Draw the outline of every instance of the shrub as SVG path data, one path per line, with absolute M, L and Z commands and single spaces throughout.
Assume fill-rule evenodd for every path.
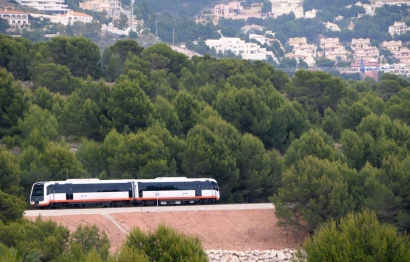
M 207 255 L 203 250 L 200 241 L 197 237 L 189 236 L 179 232 L 161 223 L 154 232 L 149 232 L 145 233 L 138 228 L 134 228 L 127 237 L 126 244 L 128 247 L 132 247 L 138 250 L 141 250 L 149 257 L 150 261 L 173 262 L 183 261 L 196 262 L 204 262 L 208 261 Z

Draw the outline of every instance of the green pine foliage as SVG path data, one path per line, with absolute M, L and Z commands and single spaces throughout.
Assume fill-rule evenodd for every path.
M 390 225 L 380 224 L 375 213 L 367 209 L 359 213 L 350 213 L 338 221 L 332 220 L 317 229 L 314 236 L 306 240 L 304 245 L 307 255 L 307 261 L 393 261 L 398 262 L 403 261 L 408 261 L 410 254 L 410 240 L 407 235 L 403 236 L 399 234 L 394 226 Z
M 154 232 L 143 232 L 138 228 L 134 228 L 128 235 L 125 244 L 128 248 L 133 248 L 142 251 L 148 257 L 150 261 L 173 262 L 186 262 L 190 261 L 195 262 L 205 262 L 209 260 L 206 254 L 203 250 L 200 242 L 198 238 L 180 233 L 164 224 L 160 224 Z
M 65 179 L 68 173 L 70 178 L 97 177 L 103 179 L 136 178 L 151 178 L 162 176 L 211 177 L 219 181 L 222 202 L 251 203 L 271 200 L 276 206 L 276 214 L 281 224 L 301 235 L 312 234 L 326 222 L 366 208 L 373 210 L 381 223 L 394 225 L 400 233 L 410 232 L 410 188 L 408 171 L 410 167 L 410 85 L 408 79 L 385 73 L 379 82 L 371 80 L 347 81 L 327 73 L 300 70 L 292 77 L 264 62 L 225 58 L 217 59 L 207 55 L 189 58 L 164 44 L 157 44 L 144 49 L 132 40 L 121 40 L 100 53 L 95 43 L 80 37 L 56 37 L 48 42 L 33 43 L 23 38 L 12 38 L 0 34 L 0 158 L 1 221 L 0 240 L 10 252 L 25 252 L 41 250 L 42 259 L 60 261 L 126 261 L 131 258 L 148 259 L 151 255 L 126 246 L 114 258 L 105 254 L 106 244 L 72 244 L 62 228 L 56 236 L 41 234 L 36 241 L 22 241 L 44 223 L 34 224 L 20 221 L 23 205 L 20 199 L 27 201 L 32 184 L 38 181 Z M 290 24 L 287 16 L 278 19 Z M 13 210 L 9 208 L 14 201 L 18 207 Z M 180 250 L 173 250 L 169 255 L 179 254 Z M 17 233 L 13 238 L 9 226 Z M 149 8 L 145 3 L 137 7 Z

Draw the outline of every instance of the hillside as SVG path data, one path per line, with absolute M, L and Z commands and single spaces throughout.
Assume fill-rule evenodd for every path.
M 163 212 L 156 212 L 154 207 L 152 212 L 139 212 L 139 208 L 135 208 L 135 212 L 130 212 L 122 213 L 120 208 L 114 213 L 106 213 L 111 210 L 103 209 L 97 214 L 91 213 L 91 214 L 51 216 L 44 215 L 44 218 L 53 220 L 67 227 L 73 231 L 80 225 L 91 225 L 95 224 L 107 233 L 111 243 L 111 251 L 115 251 L 124 241 L 127 233 L 134 227 L 138 227 L 144 231 L 151 230 L 155 230 L 159 223 L 165 223 L 178 231 L 199 237 L 205 250 L 216 249 L 222 249 L 243 251 L 250 250 L 282 249 L 287 248 L 296 248 L 296 243 L 284 229 L 276 226 L 277 219 L 274 213 L 274 209 L 236 210 L 183 211 Z M 29 219 L 35 219 L 34 215 L 29 217 Z M 165 207 L 160 207 L 160 211 Z

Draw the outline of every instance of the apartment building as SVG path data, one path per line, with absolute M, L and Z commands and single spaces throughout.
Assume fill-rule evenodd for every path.
M 315 61 L 314 56 L 311 55 L 313 54 L 305 50 L 293 50 L 293 52 L 285 54 L 285 57 L 290 58 L 295 58 L 299 63 L 300 59 L 303 59 L 308 65 L 309 66 L 313 66 L 315 65 Z
M 307 41 L 306 37 L 296 37 L 294 38 L 289 38 L 288 43 L 289 45 L 294 47 L 294 48 L 298 46 L 300 46 L 307 45 Z
M 285 14 L 289 14 L 292 12 L 294 13 L 296 18 L 303 18 L 304 16 L 303 4 L 303 0 L 270 0 L 270 1 L 272 5 L 272 13 L 274 18 L 278 18 L 277 17 Z
M 64 14 L 68 12 L 69 11 L 68 7 L 69 6 L 65 4 L 64 0 L 16 0 L 19 4 L 28 6 L 35 9 L 47 12 L 47 13 L 56 14 Z
M 260 35 L 252 33 L 249 34 L 249 40 L 251 40 L 253 39 L 257 41 L 261 44 L 264 45 L 264 44 L 271 45 L 272 45 L 274 41 L 280 42 L 278 39 L 274 38 L 275 32 L 274 34 L 271 30 L 267 31 L 262 35 Z
M 294 38 L 289 38 L 288 44 L 294 47 L 291 53 L 289 53 L 285 54 L 285 57 L 294 58 L 299 59 L 297 58 L 302 58 L 309 66 L 313 66 L 315 63 L 315 59 L 317 50 L 317 46 L 313 44 L 308 44 L 307 41 L 306 37 L 298 37 Z
M 357 59 L 364 58 L 362 59 L 369 60 L 373 58 L 376 59 L 379 57 L 379 49 L 376 47 L 369 46 L 369 47 L 358 48 L 354 50 L 354 58 Z
M 0 10 L 0 18 L 7 20 L 10 26 L 12 27 L 16 27 L 20 28 L 23 25 L 29 25 L 29 14 L 27 13 L 22 12 L 13 10 L 8 10 L 7 8 L 4 10 Z
M 410 65 L 410 50 L 406 47 L 402 47 L 400 50 L 393 52 L 393 54 L 395 58 L 400 60 L 401 63 L 408 65 Z
M 381 46 L 386 49 L 393 52 L 396 51 L 400 50 L 400 49 L 402 45 L 402 44 L 401 40 L 397 40 L 399 41 L 383 41 Z
M 91 23 L 93 20 L 92 16 L 91 16 L 87 14 L 70 10 L 66 14 L 58 15 L 53 20 L 58 23 L 60 23 L 64 25 L 72 24 L 77 21 L 79 21 L 85 23 Z
M 338 58 L 343 60 L 347 60 L 347 57 L 350 53 L 346 50 L 344 46 L 342 46 L 339 42 L 339 38 L 322 38 L 320 41 L 320 46 L 321 50 L 317 52 L 317 56 L 319 57 L 324 56 L 329 59 L 334 60 L 336 61 Z
M 227 37 L 223 37 L 219 39 L 209 39 L 204 42 L 210 49 L 215 48 L 217 53 L 225 53 L 228 49 L 232 52 L 237 55 L 241 55 L 243 59 L 258 60 L 265 60 L 269 57 L 275 60 L 277 59 L 272 52 L 265 49 L 267 48 L 261 48 L 258 44 L 254 43 L 247 43 L 239 38 Z
M 404 75 L 407 77 L 409 77 L 410 73 L 409 66 L 405 64 L 401 63 L 396 63 L 391 65 L 389 64 L 382 65 L 381 68 L 384 73 L 388 73 L 400 75 Z
M 86 0 L 86 1 L 79 4 L 81 8 L 98 12 L 106 11 L 108 16 L 112 17 L 115 13 L 117 11 L 121 11 L 121 1 L 119 0 Z
M 321 48 L 325 48 L 327 46 L 338 46 L 340 45 L 339 40 L 339 38 L 321 38 L 320 41 L 320 46 Z
M 365 38 L 354 39 L 353 37 L 351 44 L 352 51 L 353 50 L 355 50 L 359 48 L 366 48 L 371 47 L 370 38 Z
M 227 4 L 223 4 L 223 3 L 215 5 L 214 10 L 214 15 L 220 17 L 227 17 L 236 16 L 243 13 L 243 6 L 241 5 L 239 1 L 232 1 Z
M 393 25 L 391 26 L 389 26 L 389 32 L 392 36 L 397 35 L 399 35 L 405 33 L 409 30 L 409 27 L 403 22 L 401 22 L 395 21 Z

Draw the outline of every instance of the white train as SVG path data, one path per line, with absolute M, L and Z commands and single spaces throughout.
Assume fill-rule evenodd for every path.
M 75 207 L 96 206 L 119 206 L 128 204 L 139 205 L 153 205 L 158 201 L 160 205 L 179 204 L 212 203 L 220 200 L 220 194 L 218 185 L 216 179 L 206 178 L 166 177 L 162 177 L 154 179 L 137 179 L 115 180 L 83 179 L 70 179 L 63 181 L 56 181 L 38 182 L 33 184 L 30 197 L 30 204 L 34 207 L 67 207 L 71 206 Z

